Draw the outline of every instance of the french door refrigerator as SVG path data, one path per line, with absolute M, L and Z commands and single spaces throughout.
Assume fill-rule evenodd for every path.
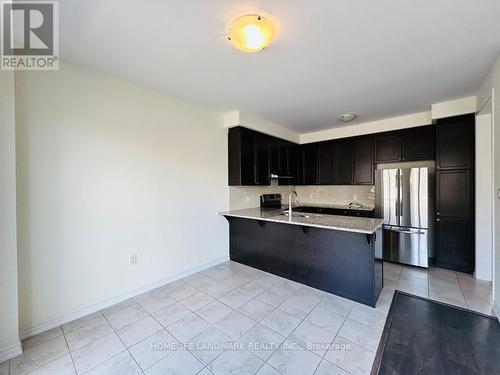
M 412 168 L 400 168 L 380 169 L 376 170 L 376 195 L 375 208 L 376 217 L 383 218 L 384 222 L 383 229 L 383 245 L 382 258 L 388 261 L 428 268 L 428 257 L 433 255 L 433 233 L 432 229 L 433 199 L 434 169 L 427 167 L 414 167 Z

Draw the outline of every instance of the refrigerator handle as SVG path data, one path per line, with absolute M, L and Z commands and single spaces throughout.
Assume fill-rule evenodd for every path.
M 427 233 L 425 232 L 427 231 L 419 230 L 404 229 L 398 228 L 393 228 L 387 229 L 393 232 L 408 234 L 422 235 Z
M 399 179 L 399 216 L 402 217 L 403 215 L 403 195 L 402 197 L 403 191 L 403 178 L 402 174 L 400 174 Z
M 401 207 L 401 201 L 400 176 L 400 172 L 399 168 L 396 172 L 396 176 L 395 180 L 396 184 L 396 215 L 397 225 L 400 225 Z

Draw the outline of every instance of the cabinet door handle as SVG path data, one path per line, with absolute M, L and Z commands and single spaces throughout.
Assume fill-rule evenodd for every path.
M 438 218 L 435 220 L 438 222 L 441 220 Z
M 438 217 L 440 214 L 440 212 L 439 212 L 436 213 Z

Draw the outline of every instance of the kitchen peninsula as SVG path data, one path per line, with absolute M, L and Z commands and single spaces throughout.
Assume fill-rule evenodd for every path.
M 291 218 L 284 210 L 273 208 L 251 208 L 220 213 L 229 221 L 230 239 L 230 256 L 231 260 L 353 300 L 374 307 L 383 286 L 383 264 L 380 259 L 382 246 L 382 219 L 319 214 L 303 212 L 293 212 Z

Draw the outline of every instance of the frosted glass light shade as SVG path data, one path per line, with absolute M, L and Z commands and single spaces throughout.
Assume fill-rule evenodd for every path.
M 237 48 L 245 52 L 256 52 L 262 50 L 270 44 L 274 35 L 274 27 L 268 19 L 258 15 L 245 15 L 235 19 L 232 23 L 229 29 L 228 38 Z

